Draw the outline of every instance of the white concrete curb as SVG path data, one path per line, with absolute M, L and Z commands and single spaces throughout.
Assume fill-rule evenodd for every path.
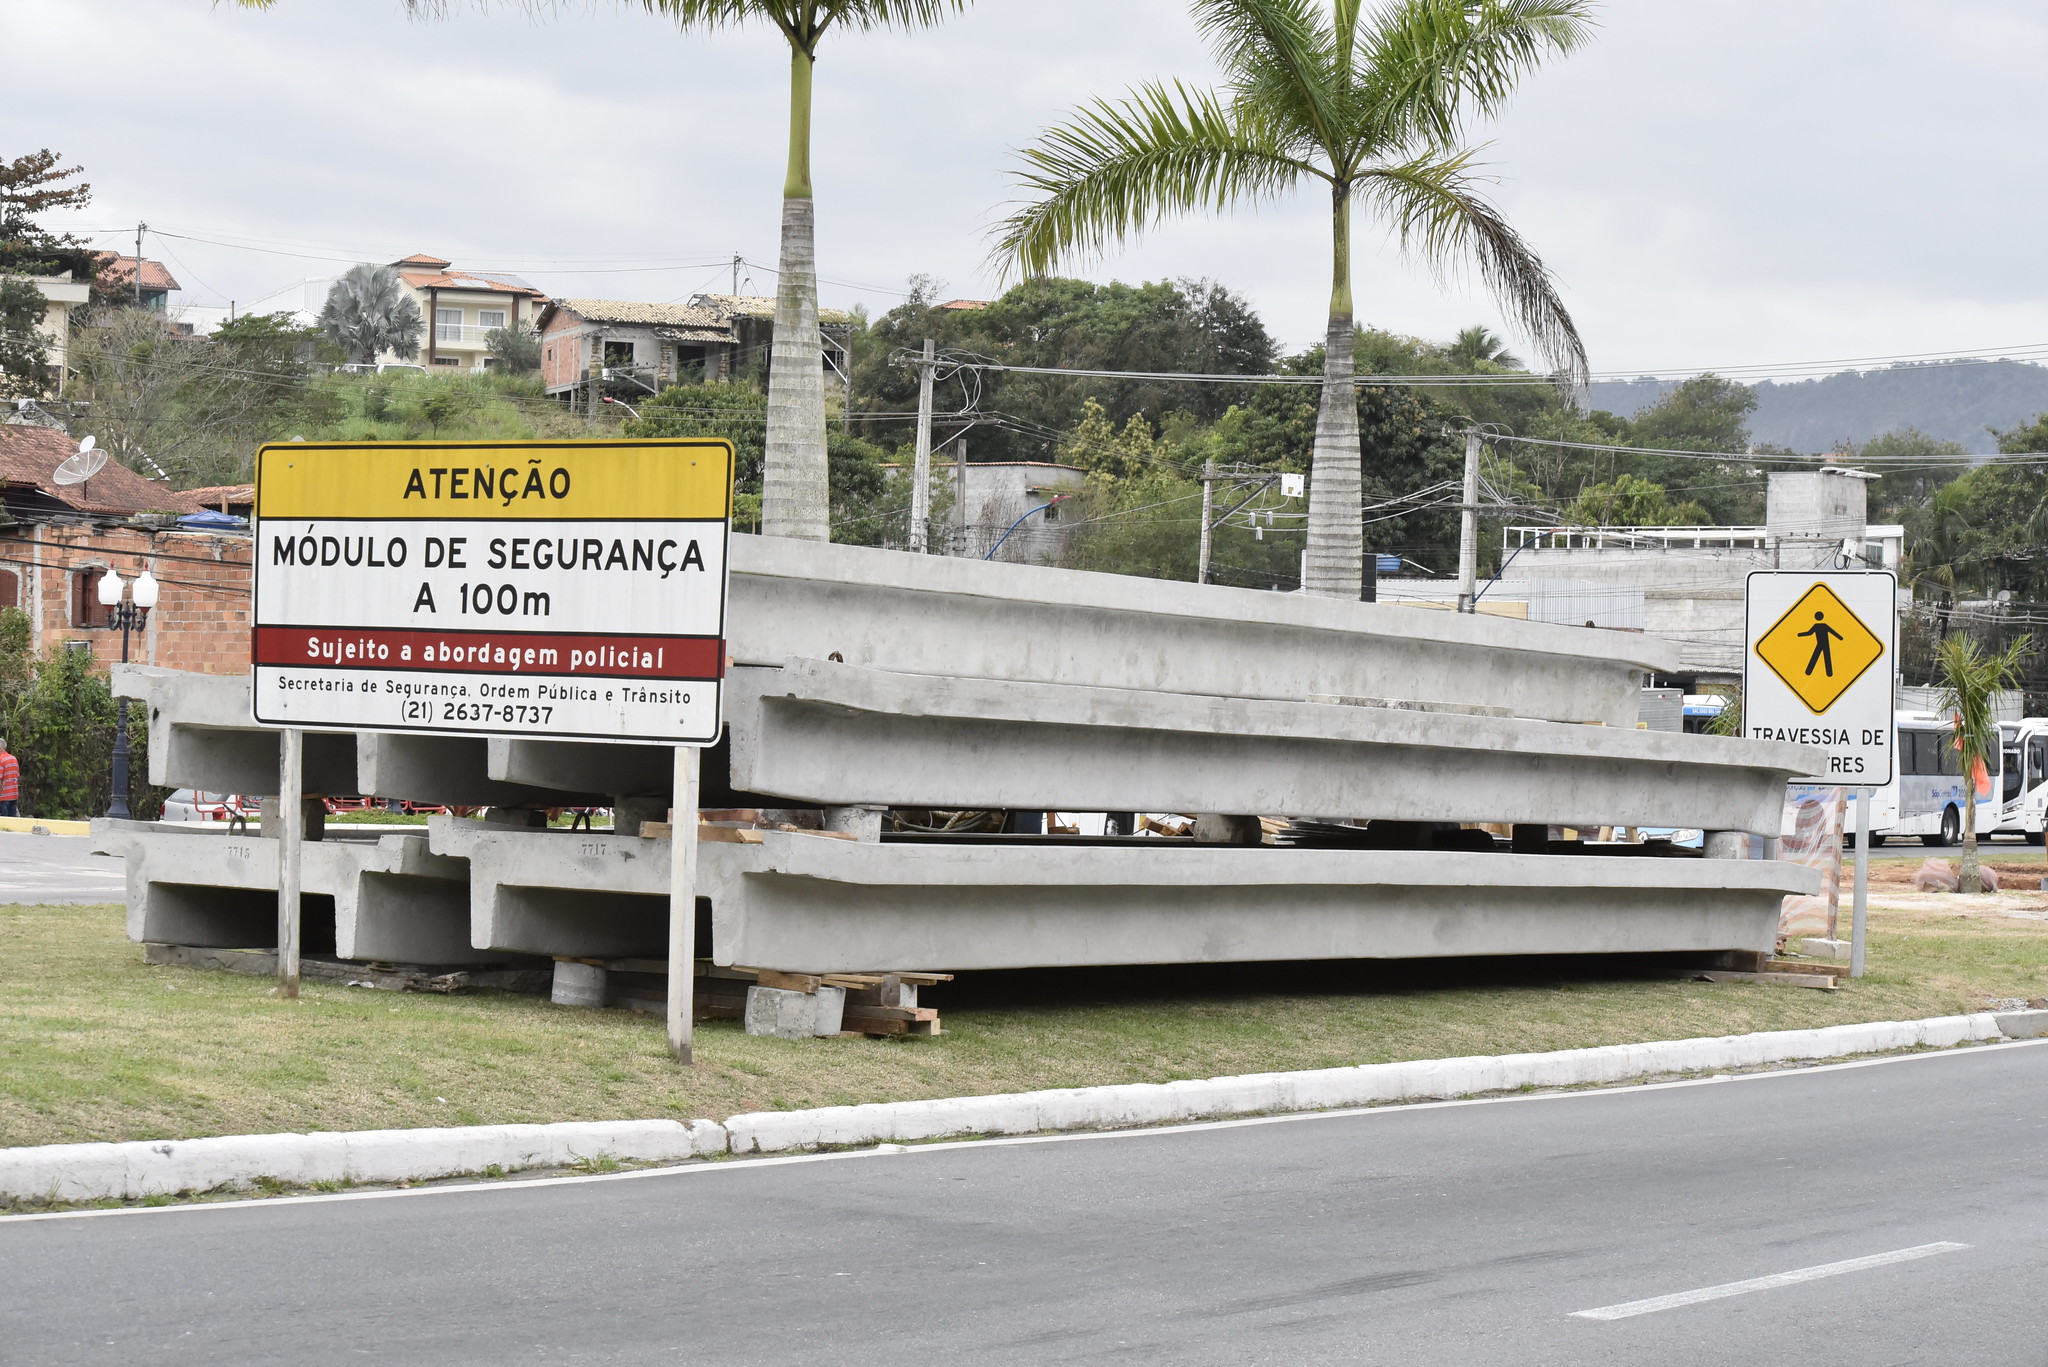
M 1994 1014 L 1975 1015 L 1489 1057 L 1466 1057 L 1155 1084 L 1133 1084 L 1003 1095 L 737 1115 L 725 1123 L 733 1154 L 980 1134 L 1004 1134 L 1161 1124 L 1255 1113 L 1334 1109 L 1391 1102 L 1444 1099 L 1517 1089 L 1609 1083 L 1661 1074 L 1716 1070 L 1916 1047 L 1939 1047 L 2004 1037 Z
M 186 1140 L 57 1145 L 0 1150 L 0 1196 L 75 1201 L 245 1187 L 264 1177 L 297 1187 L 324 1182 L 391 1182 L 476 1174 L 494 1166 L 505 1171 L 569 1165 L 606 1154 L 615 1159 L 666 1162 L 726 1153 L 724 1128 L 710 1121 L 635 1120 L 625 1121 L 250 1135 Z
M 562 1166 L 597 1157 L 654 1162 L 961 1136 L 1153 1125 L 1257 1113 L 1309 1111 L 1547 1087 L 1611 1083 L 1667 1074 L 1722 1070 L 2048 1033 L 2048 1012 L 1993 1013 L 1501 1056 L 1453 1058 L 1155 1084 L 1137 1084 L 737 1115 L 724 1122 L 654 1120 L 239 1136 L 187 1140 L 61 1145 L 0 1150 L 0 1197 L 70 1201 L 139 1197 L 248 1186 L 263 1178 L 299 1187 L 319 1182 L 390 1182 Z

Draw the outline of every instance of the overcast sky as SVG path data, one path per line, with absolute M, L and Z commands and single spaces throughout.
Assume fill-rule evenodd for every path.
M 267 14 L 201 0 L 6 0 L 0 7 L 0 157 L 49 146 L 87 168 L 95 205 L 70 220 L 107 245 L 130 244 L 137 219 L 176 237 L 150 237 L 144 254 L 167 261 L 192 303 L 244 302 L 300 278 L 420 251 L 520 272 L 550 294 L 662 301 L 729 286 L 731 253 L 774 265 L 786 113 L 787 50 L 769 29 L 691 36 L 610 0 L 565 5 L 537 20 L 513 3 L 409 22 L 399 0 L 282 0 Z M 2028 0 L 1709 0 L 1612 0 L 1593 46 L 1538 73 L 1498 123 L 1472 130 L 1499 178 L 1496 197 L 1557 273 L 1598 371 L 1625 372 L 2017 347 L 2048 340 L 2039 74 L 2048 45 L 2048 7 Z M 986 297 L 1001 287 L 985 263 L 988 230 L 1009 198 L 1013 151 L 1077 101 L 1159 75 L 1205 79 L 1212 69 L 1179 0 L 979 0 L 967 14 L 925 34 L 828 36 L 818 71 L 816 178 L 823 302 L 887 309 L 912 273 L 931 273 L 954 295 Z M 1318 337 L 1327 293 L 1327 209 L 1310 197 L 1266 210 L 1178 224 L 1075 272 L 1103 280 L 1208 275 L 1243 293 L 1290 346 Z M 1432 338 L 1499 316 L 1481 291 L 1410 269 L 1367 228 L 1357 270 L 1361 321 Z M 769 294 L 774 277 L 755 269 L 741 285 Z

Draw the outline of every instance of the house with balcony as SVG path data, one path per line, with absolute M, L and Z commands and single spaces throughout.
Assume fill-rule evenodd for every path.
M 575 298 L 552 299 L 540 313 L 543 381 L 550 396 L 568 398 L 586 383 L 595 360 L 610 379 L 635 381 L 652 393 L 669 384 L 727 380 L 766 369 L 773 338 L 775 299 L 763 297 L 702 294 L 681 305 Z M 820 333 L 827 376 L 844 383 L 853 317 L 838 310 L 820 309 Z
M 451 370 L 480 371 L 495 364 L 488 351 L 487 336 L 497 329 L 532 324 L 547 301 L 546 295 L 515 275 L 457 270 L 450 261 L 425 254 L 416 254 L 391 264 L 419 304 L 425 329 L 418 362 L 432 371 Z

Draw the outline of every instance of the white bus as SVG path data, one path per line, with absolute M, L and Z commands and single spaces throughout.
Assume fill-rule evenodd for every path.
M 1939 847 L 1957 844 L 1962 839 L 1965 781 L 1960 772 L 1950 717 L 1933 712 L 1898 712 L 1895 730 L 1896 775 L 1892 782 L 1872 789 L 1870 821 L 1873 849 L 1891 838 L 1917 836 L 1924 845 Z M 1976 828 L 1980 838 L 2006 827 L 2002 754 L 1990 757 L 1988 791 L 1979 792 Z M 1819 799 L 1824 786 L 1810 783 L 1790 784 L 1790 803 Z M 1845 819 L 1845 834 L 1853 835 L 1857 821 L 1852 807 Z M 1794 817 L 1788 804 L 1784 834 L 1790 835 Z
M 2035 717 L 2000 724 L 2004 767 L 1999 791 L 2001 807 L 1997 825 L 1998 833 L 2022 835 L 2029 844 L 2042 845 L 2044 828 L 2048 826 L 2048 718 Z

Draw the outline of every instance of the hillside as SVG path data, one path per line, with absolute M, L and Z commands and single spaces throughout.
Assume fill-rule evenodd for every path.
M 1759 406 L 1748 422 L 1754 440 L 1806 452 L 1824 452 L 1905 426 L 1961 444 L 1971 453 L 1991 453 L 1996 444 L 1986 427 L 2008 428 L 2021 425 L 2048 411 L 2048 366 L 2003 360 L 1978 364 L 1935 363 L 1900 365 L 1873 371 L 1848 371 L 1812 380 L 1787 382 L 1767 381 L 1755 385 Z M 1643 379 L 1594 383 L 1589 406 L 1631 417 L 1673 387 L 1673 382 Z

